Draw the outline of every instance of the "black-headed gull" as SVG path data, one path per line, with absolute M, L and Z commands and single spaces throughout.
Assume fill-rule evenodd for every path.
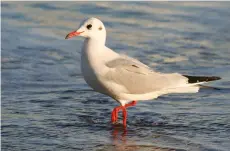
M 119 110 L 123 110 L 123 124 L 126 128 L 127 113 L 126 108 L 130 106 L 134 106 L 136 103 L 136 101 L 143 100 L 148 100 L 156 98 L 161 95 L 172 93 L 195 93 L 199 91 L 200 85 L 206 82 L 210 81 L 219 80 L 219 77 L 206 77 L 190 76 L 184 75 L 177 73 L 173 73 L 169 74 L 156 72 L 148 67 L 148 66 L 133 58 L 123 55 L 117 53 L 105 46 L 106 38 L 106 30 L 104 25 L 99 19 L 95 18 L 89 18 L 81 23 L 79 28 L 77 30 L 70 33 L 66 36 L 66 39 L 76 36 L 80 36 L 85 37 L 85 39 L 81 54 L 81 67 L 82 73 L 86 82 L 90 86 L 96 91 L 111 97 L 115 100 L 120 103 L 121 106 L 116 107 L 113 109 L 111 119 L 112 123 L 116 122 L 118 118 L 118 114 Z

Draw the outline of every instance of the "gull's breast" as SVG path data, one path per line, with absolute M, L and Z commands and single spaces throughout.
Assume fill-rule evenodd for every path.
M 100 72 L 100 69 L 96 69 L 85 55 L 82 55 L 81 58 L 81 69 L 84 79 L 88 85 L 96 91 L 104 94 L 107 94 L 106 90 L 104 86 L 100 77 L 100 75 L 98 75 L 98 72 Z

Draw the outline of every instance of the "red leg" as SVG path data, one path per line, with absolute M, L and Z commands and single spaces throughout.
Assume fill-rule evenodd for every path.
M 114 108 L 111 114 L 111 122 L 114 123 L 115 121 L 115 113 L 116 115 L 115 111 L 116 112 L 115 108 Z
M 114 123 L 117 121 L 118 117 L 118 113 L 120 109 L 122 109 L 123 106 L 118 106 L 114 108 L 111 115 L 111 122 Z
M 135 106 L 137 102 L 138 101 L 133 101 L 125 105 L 126 108 L 131 106 Z
M 123 126 L 126 127 L 127 115 L 126 107 L 121 108 L 123 109 Z
M 121 110 L 122 108 L 123 112 L 123 123 L 124 127 L 126 127 L 127 115 L 127 113 L 126 108 L 132 106 L 136 105 L 137 101 L 133 101 L 123 106 L 118 106 L 113 109 L 111 116 L 111 122 L 114 123 L 118 120 L 118 114 L 119 110 Z

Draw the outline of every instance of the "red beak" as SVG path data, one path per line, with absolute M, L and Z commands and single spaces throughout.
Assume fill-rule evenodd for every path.
M 85 31 L 80 32 L 74 31 L 72 32 L 71 32 L 68 34 L 67 35 L 65 38 L 66 39 L 68 39 L 79 35 Z

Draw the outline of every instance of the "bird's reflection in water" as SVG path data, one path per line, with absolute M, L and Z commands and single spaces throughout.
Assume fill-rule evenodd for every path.
M 137 143 L 136 144 L 135 138 L 130 137 L 133 136 L 135 136 L 135 130 L 133 130 L 129 129 L 129 130 L 122 125 L 117 123 L 112 125 L 112 129 L 111 133 L 112 141 L 113 146 L 110 146 L 113 148 L 109 148 L 109 150 L 124 151 L 133 151 L 146 150 L 169 151 L 178 151 L 176 150 L 185 151 L 182 149 L 176 149 L 172 148 L 162 147 L 156 145 L 157 141 L 156 140 L 155 145 L 151 144 L 145 144 L 141 145 Z
M 124 124 L 115 123 L 117 124 L 112 125 L 112 129 L 113 128 L 111 132 L 112 140 L 112 142 L 115 148 L 115 150 L 120 150 L 118 151 L 125 150 L 135 150 L 136 147 L 135 142 L 131 142 L 130 140 L 127 140 L 128 136 L 127 137 L 128 131 L 129 130 L 122 125 Z
M 112 138 L 114 143 L 118 142 L 119 141 L 123 141 L 121 142 L 126 143 L 127 128 L 122 125 L 123 124 L 115 123 L 117 124 L 113 124 L 112 127 L 113 127 L 112 134 Z

